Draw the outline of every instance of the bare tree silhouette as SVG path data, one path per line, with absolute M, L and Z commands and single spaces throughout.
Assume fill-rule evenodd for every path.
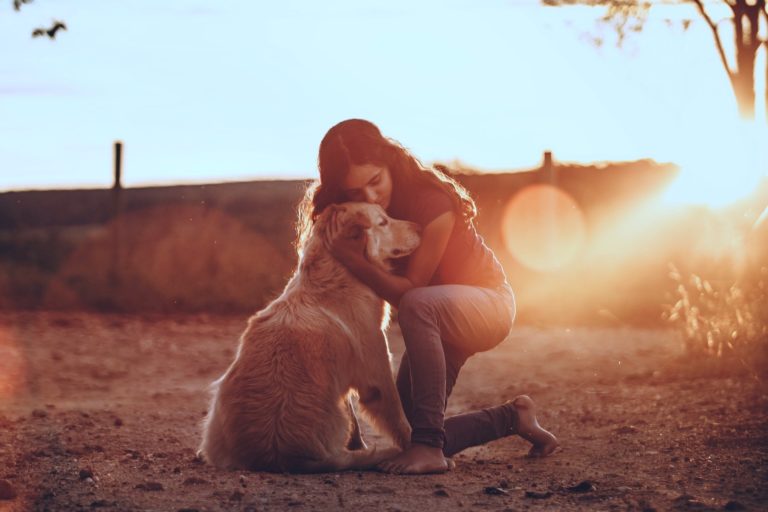
M 768 26 L 768 7 L 765 0 L 540 0 L 543 5 L 557 7 L 579 5 L 602 6 L 607 9 L 599 20 L 612 26 L 616 31 L 619 47 L 629 32 L 641 32 L 653 5 L 689 5 L 694 6 L 699 15 L 711 29 L 717 51 L 734 93 L 741 117 L 747 119 L 755 119 L 755 63 L 758 50 L 763 45 L 768 52 L 768 38 L 761 36 L 761 24 Z M 729 23 L 733 29 L 733 48 L 735 57 L 729 62 L 720 30 L 723 23 Z M 715 19 L 713 12 L 716 7 L 726 7 L 730 15 L 722 19 Z M 766 98 L 766 113 L 768 118 L 768 84 L 764 93 Z M 683 29 L 687 29 L 692 20 L 682 20 Z M 766 63 L 766 82 L 768 83 L 768 63 Z M 597 39 L 596 43 L 601 44 L 603 40 Z

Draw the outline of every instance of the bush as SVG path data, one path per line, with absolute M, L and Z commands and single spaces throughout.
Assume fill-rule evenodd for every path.
M 669 277 L 676 283 L 677 301 L 664 312 L 664 318 L 682 329 L 686 352 L 690 355 L 701 355 L 726 360 L 737 360 L 751 370 L 759 372 L 768 349 L 768 296 L 766 268 L 762 266 L 758 276 L 751 280 L 724 280 L 711 282 L 692 273 L 685 279 L 675 265 L 671 264 Z

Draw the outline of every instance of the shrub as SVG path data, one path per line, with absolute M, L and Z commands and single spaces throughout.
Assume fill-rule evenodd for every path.
M 684 277 L 675 265 L 671 264 L 669 276 L 676 284 L 677 301 L 671 306 L 666 307 L 664 318 L 682 329 L 687 354 L 708 356 L 724 360 L 738 359 L 745 367 L 755 370 L 762 363 L 768 348 L 768 296 L 766 268 L 762 267 L 755 279 L 709 281 L 694 274 Z

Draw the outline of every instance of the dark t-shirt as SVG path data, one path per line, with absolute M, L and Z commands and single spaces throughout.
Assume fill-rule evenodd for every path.
M 471 222 L 466 221 L 460 213 L 456 211 L 456 221 L 442 258 L 429 284 L 433 285 L 444 284 L 463 284 L 494 288 L 503 284 L 506 279 L 502 268 L 492 251 L 487 247 Z M 393 203 L 390 208 L 390 215 L 395 218 L 414 222 L 424 227 L 445 212 L 454 211 L 454 205 L 447 192 L 436 187 L 422 187 Z

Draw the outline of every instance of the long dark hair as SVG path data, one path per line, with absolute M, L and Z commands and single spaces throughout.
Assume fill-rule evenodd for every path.
M 378 127 L 369 121 L 361 119 L 348 119 L 333 126 L 322 139 L 318 157 L 319 179 L 310 184 L 299 206 L 297 228 L 297 250 L 301 253 L 315 219 L 328 205 L 345 201 L 341 184 L 351 166 L 371 164 L 387 166 L 392 178 L 393 196 L 401 196 L 420 187 L 435 187 L 446 191 L 454 204 L 454 210 L 468 222 L 474 218 L 477 212 L 475 203 L 466 189 L 450 176 L 436 169 L 426 167 L 397 141 L 382 135 Z

